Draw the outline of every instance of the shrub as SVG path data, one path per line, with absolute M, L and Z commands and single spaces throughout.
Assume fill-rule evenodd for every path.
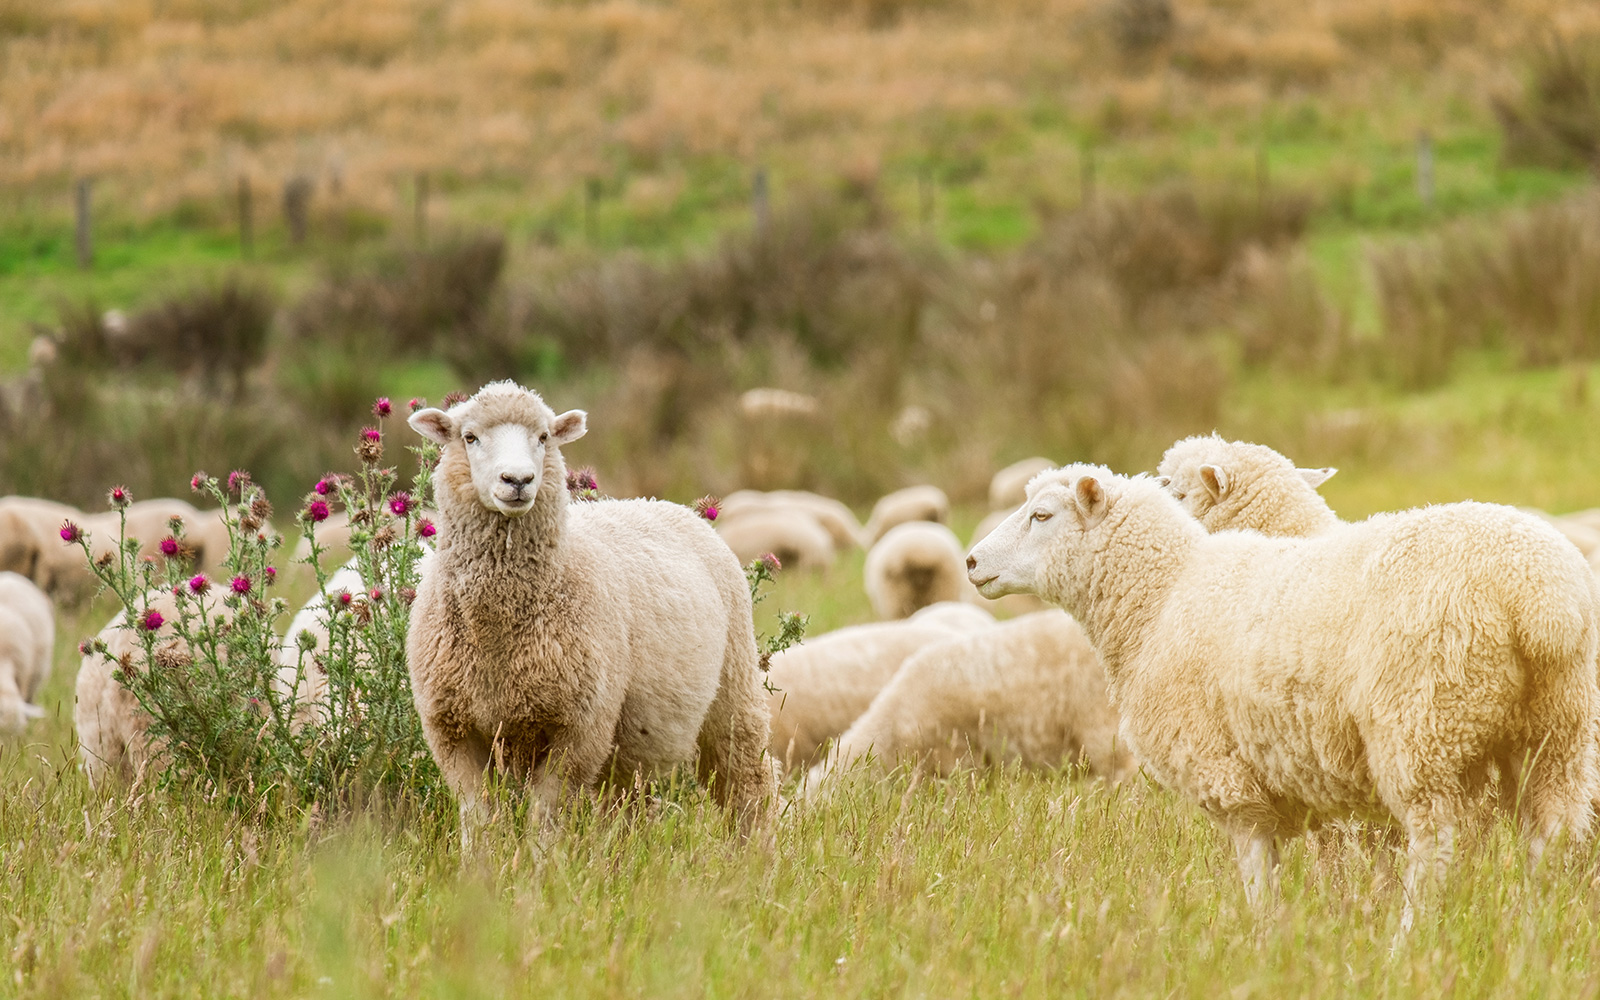
M 272 560 L 282 541 L 269 524 L 272 508 L 263 490 L 240 471 L 222 481 L 197 473 L 192 484 L 220 503 L 231 540 L 224 581 L 193 574 L 178 523 L 161 561 L 138 562 L 138 544 L 123 534 L 117 557 L 90 566 L 122 604 L 124 626 L 137 632 L 141 651 L 116 672 L 148 716 L 161 782 L 251 806 L 269 798 L 292 805 L 347 807 L 377 796 L 427 799 L 441 787 L 415 712 L 404 657 L 405 635 L 426 528 L 414 498 L 426 495 L 436 451 L 429 445 L 418 448 L 421 470 L 407 493 L 398 491 L 395 470 L 382 467 L 382 432 L 370 427 L 358 439 L 361 470 L 355 478 L 323 479 L 299 515 L 303 524 L 326 517 L 330 499 L 346 506 L 353 526 L 351 540 L 364 591 L 331 593 L 318 546 L 310 556 L 324 604 L 328 647 L 314 656 L 298 635 L 279 640 L 272 622 L 288 610 L 284 600 L 267 596 L 277 574 Z M 326 698 L 315 713 L 301 710 L 315 671 L 326 679 Z M 174 642 L 156 636 L 165 619 L 155 600 L 175 612 Z M 295 666 L 280 671 L 279 652 L 291 649 Z M 128 493 L 113 493 L 113 507 L 126 508 Z M 98 638 L 85 647 L 106 652 Z M 90 539 L 78 538 L 87 558 Z
M 1523 92 L 1516 97 L 1498 97 L 1493 104 L 1503 132 L 1503 156 L 1509 164 L 1600 169 L 1600 35 L 1583 35 L 1570 40 L 1552 32 L 1531 50 Z
M 168 298 L 126 320 L 126 329 L 110 341 L 110 352 L 122 364 L 151 363 L 178 374 L 199 375 L 211 390 L 219 389 L 225 377 L 231 381 L 232 397 L 238 400 L 244 393 L 246 374 L 264 359 L 275 303 L 270 291 L 237 277 L 229 277 L 215 287 L 196 289 Z

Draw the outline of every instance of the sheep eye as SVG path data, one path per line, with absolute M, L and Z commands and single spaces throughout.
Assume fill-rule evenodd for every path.
M 463 440 L 468 444 L 473 444 L 477 442 L 478 438 L 474 433 L 468 432 L 463 435 Z
M 1032 520 L 1042 522 L 1049 520 L 1053 515 L 1045 510 L 1037 510 L 1032 515 Z
M 539 439 L 539 443 L 543 444 L 546 443 L 549 435 L 545 432 L 540 434 Z

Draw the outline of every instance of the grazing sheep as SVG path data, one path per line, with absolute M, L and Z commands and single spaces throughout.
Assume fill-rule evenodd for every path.
M 948 522 L 950 505 L 947 497 L 942 490 L 930 485 L 922 485 L 899 490 L 882 497 L 875 505 L 863 530 L 863 542 L 869 546 L 876 544 L 889 531 L 900 524 L 922 521 L 944 524 Z
M 814 493 L 798 490 L 779 490 L 764 492 L 753 490 L 739 490 L 722 499 L 719 508 L 722 516 L 733 517 L 746 513 L 753 508 L 798 509 L 808 514 L 827 530 L 836 548 L 841 551 L 858 547 L 862 544 L 862 526 L 849 507 L 837 500 Z
M 12 498 L 0 501 L 0 572 L 14 572 L 33 581 L 42 552 L 50 540 L 60 541 L 42 519 L 30 515 L 9 502 Z
M 1156 472 L 1168 480 L 1167 488 L 1207 530 L 1249 529 L 1273 536 L 1306 537 L 1321 534 L 1343 524 L 1316 490 L 1338 471 L 1332 468 L 1299 468 L 1279 453 L 1266 446 L 1244 442 L 1229 442 L 1217 435 L 1184 438 L 1167 450 Z
M 1303 830 L 1311 817 L 1348 815 L 1381 807 L 1398 820 L 1409 838 L 1406 927 L 1428 865 L 1447 866 L 1457 830 L 1493 770 L 1521 789 L 1532 855 L 1564 831 L 1581 840 L 1588 837 L 1595 780 L 1596 653 L 1600 646 L 1597 582 L 1572 547 L 1545 523 L 1507 507 L 1467 502 L 1377 516 L 1309 538 L 1270 538 L 1244 530 L 1209 535 L 1154 478 L 1117 476 L 1102 467 L 1078 465 L 1043 474 L 1030 483 L 1028 503 L 971 552 L 969 576 L 987 597 L 1024 590 L 1040 593 L 1077 617 L 1102 657 L 1112 699 L 1124 718 L 1122 736 L 1155 778 L 1201 804 L 1234 840 L 1250 897 L 1259 901 L 1272 883 L 1277 838 Z
M 63 504 L 28 499 L 29 516 L 39 525 L 49 524 L 48 533 L 35 566 L 34 581 L 52 597 L 69 603 L 84 600 L 98 588 L 98 582 L 78 545 L 61 543 L 58 533 L 63 520 L 72 520 L 90 535 L 91 555 L 98 560 L 114 554 L 122 528 L 122 513 L 110 511 L 87 515 Z M 200 512 L 184 500 L 161 498 L 131 503 L 125 511 L 127 537 L 140 541 L 139 557 L 157 558 L 160 542 L 171 535 L 170 519 L 177 517 L 185 523 L 185 536 L 194 550 L 196 565 L 207 570 L 220 565 L 227 554 L 227 532 L 217 512 Z
M 64 521 L 84 522 L 86 516 L 75 507 L 41 498 L 11 496 L 0 499 L 0 524 L 7 532 L 1 544 L 7 551 L 7 568 L 27 576 L 48 593 L 55 595 L 54 579 L 59 566 L 66 573 L 83 561 L 82 553 L 74 546 L 68 547 L 60 538 L 59 531 Z
M 875 614 L 882 620 L 905 619 L 921 608 L 943 601 L 957 601 L 975 597 L 966 581 L 962 565 L 964 552 L 957 537 L 946 526 L 923 521 L 913 521 L 894 527 L 868 551 L 864 568 L 864 587 Z
M 45 714 L 34 701 L 51 670 L 55 628 L 53 610 L 48 598 L 29 579 L 14 572 L 0 572 L 0 732 L 17 732 L 23 730 L 29 720 Z
M 771 720 L 770 753 L 788 770 L 808 766 L 825 743 L 845 731 L 865 709 L 907 658 L 928 645 L 996 624 L 987 614 L 969 605 L 953 605 L 963 612 L 951 615 L 943 604 L 923 610 L 941 612 L 923 619 L 849 626 L 818 636 L 774 655 L 770 663 L 768 704 Z
M 784 568 L 824 569 L 832 566 L 836 559 L 836 551 L 829 533 L 804 511 L 759 507 L 747 509 L 743 514 L 718 516 L 715 528 L 716 533 L 731 550 L 742 565 L 767 553 L 776 554 Z
M 738 562 L 702 518 L 680 505 L 648 500 L 605 500 L 569 505 L 561 447 L 584 436 L 587 416 L 576 409 L 556 416 L 537 394 L 509 382 L 497 382 L 447 411 L 424 408 L 411 416 L 410 425 L 442 447 L 434 484 L 439 527 L 437 551 L 418 588 L 406 644 L 414 695 L 428 743 L 461 809 L 464 844 L 485 815 L 483 790 L 491 764 L 528 783 L 540 812 L 548 811 L 564 793 L 697 762 L 699 775 L 746 829 L 770 816 L 776 777 L 766 751 L 769 723 L 758 667 L 750 590 Z
M 1026 497 L 1025 489 L 1029 481 L 1039 473 L 1056 467 L 1056 463 L 1049 459 L 1041 457 L 1032 457 L 1017 461 L 1000 470 L 992 477 L 989 489 L 989 502 L 991 511 L 1009 511 L 1021 505 Z
M 336 595 L 342 591 L 359 594 L 364 591 L 364 580 L 353 560 L 328 576 L 324 587 L 307 601 L 291 620 L 278 655 L 279 666 L 275 687 L 284 696 L 294 693 L 297 703 L 295 720 L 298 724 L 321 723 L 327 719 L 328 677 L 325 668 L 317 662 L 318 657 L 326 655 L 329 649 L 329 634 L 323 594 Z M 315 641 L 303 654 L 298 642 L 302 632 L 310 634 Z
M 1079 625 L 1061 610 L 1045 610 L 1002 623 L 981 632 L 924 647 L 906 660 L 868 707 L 840 738 L 828 761 L 813 768 L 805 783 L 809 793 L 817 793 L 841 772 L 869 754 L 887 764 L 906 757 L 945 775 L 965 760 L 990 765 L 1009 759 L 1030 767 L 1057 767 L 1065 763 L 1084 763 L 1095 773 L 1117 781 L 1132 769 L 1132 758 L 1116 738 L 1120 719 L 1109 703 L 1104 673 L 1094 650 Z

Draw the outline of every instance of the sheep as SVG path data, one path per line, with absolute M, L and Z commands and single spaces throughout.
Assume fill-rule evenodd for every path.
M 820 794 L 840 773 L 869 754 L 884 763 L 907 757 L 944 775 L 962 762 L 1014 760 L 1028 767 L 1057 767 L 1064 763 L 1084 763 L 1093 773 L 1118 781 L 1133 768 L 1131 754 L 1116 739 L 1120 719 L 1109 703 L 1103 669 L 1083 630 L 1062 610 L 1046 610 L 1001 623 L 990 629 L 924 647 L 909 657 L 838 741 L 828 760 L 813 767 L 805 782 L 806 795 Z
M 1552 515 L 1538 508 L 1524 506 L 1518 508 L 1526 513 L 1541 518 L 1554 527 L 1587 558 L 1600 549 L 1600 530 L 1578 520 L 1565 516 Z
M 899 490 L 882 497 L 875 505 L 863 530 L 863 542 L 869 546 L 876 544 L 887 532 L 900 524 L 917 521 L 925 521 L 943 524 L 948 523 L 950 504 L 943 491 L 931 485 L 922 485 Z
M 439 529 L 436 549 L 413 606 L 406 646 L 414 696 L 431 751 L 460 806 L 464 849 L 485 817 L 484 785 L 491 764 L 528 784 L 537 814 L 549 817 L 563 793 L 696 762 L 700 776 L 746 831 L 770 818 L 777 788 L 767 750 L 769 723 L 758 666 L 750 591 L 741 566 L 704 520 L 683 506 L 654 500 L 605 500 L 569 505 L 561 449 L 585 435 L 587 414 L 576 409 L 557 416 L 537 394 L 508 381 L 493 383 L 446 411 L 426 407 L 410 416 L 410 426 L 442 448 L 434 484 Z
M 774 655 L 770 661 L 768 704 L 771 719 L 770 754 L 788 770 L 809 765 L 825 742 L 838 736 L 862 713 L 908 657 L 926 646 L 996 624 L 986 613 L 969 605 L 934 605 L 912 620 L 848 626 L 806 641 Z
M 43 549 L 54 537 L 54 532 L 39 518 L 34 517 L 8 502 L 11 498 L 0 502 L 0 572 L 14 572 L 33 581 Z
M 321 723 L 327 719 L 328 676 L 324 667 L 317 662 L 317 657 L 329 652 L 329 633 L 324 594 L 335 595 L 342 591 L 360 594 L 365 585 L 359 568 L 352 559 L 327 577 L 324 585 L 291 619 L 277 657 L 279 666 L 275 682 L 277 691 L 286 697 L 293 693 L 297 703 L 295 718 L 296 724 Z M 314 642 L 302 652 L 298 639 L 302 633 L 310 633 Z
M 28 578 L 13 572 L 0 572 L 0 731 L 17 732 L 25 728 L 30 719 L 42 716 L 45 712 L 36 703 L 37 695 L 51 672 L 55 627 L 53 611 L 48 598 Z
M 1049 605 L 1034 594 L 1009 594 L 996 601 L 986 603 L 1004 612 L 1011 617 L 1019 617 L 1048 609 Z M 1014 508 L 993 511 L 984 518 L 974 530 L 968 542 L 969 549 L 987 536 L 1013 512 Z
M 200 512 L 184 500 L 161 498 L 132 503 L 123 512 L 109 511 L 88 515 L 66 505 L 29 498 L 7 498 L 46 534 L 35 564 L 33 580 L 52 597 L 68 602 L 82 601 L 96 589 L 97 580 L 78 545 L 61 543 L 58 532 L 64 520 L 71 520 L 89 534 L 91 556 L 97 560 L 114 555 L 126 515 L 126 536 L 140 541 L 139 557 L 154 558 L 160 554 L 159 543 L 172 534 L 170 520 L 176 517 L 184 522 L 186 539 L 193 549 L 196 563 L 201 569 L 215 569 L 227 556 L 227 531 L 217 512 Z
M 719 517 L 736 517 L 755 508 L 774 508 L 804 511 L 827 530 L 836 549 L 843 551 L 861 546 L 863 530 L 860 523 L 848 506 L 837 500 L 811 492 L 799 490 L 779 490 L 764 492 L 753 490 L 741 490 L 724 497 L 719 506 Z
M 996 472 L 992 478 L 989 489 L 990 511 L 1009 511 L 1024 503 L 1026 485 L 1036 474 L 1056 467 L 1057 463 L 1047 458 L 1035 456 L 1017 461 Z
M 803 511 L 757 507 L 737 516 L 718 516 L 715 531 L 741 563 L 745 564 L 767 553 L 775 554 L 785 568 L 829 568 L 836 561 L 836 552 L 831 538 L 824 528 Z
M 864 567 L 864 587 L 874 612 L 881 621 L 908 617 L 919 609 L 938 602 L 965 600 L 977 597 L 967 583 L 962 568 L 963 550 L 957 537 L 946 526 L 923 521 L 913 521 L 894 527 L 868 551 Z
M 1229 442 L 1215 434 L 1181 439 L 1165 452 L 1156 472 L 1168 480 L 1167 488 L 1207 530 L 1249 529 L 1273 536 L 1306 537 L 1330 531 L 1342 523 L 1316 489 L 1338 472 L 1333 468 L 1298 468 L 1289 460 L 1267 446 L 1245 442 Z
M 322 558 L 326 563 L 341 562 L 349 557 L 352 551 L 350 542 L 351 528 L 348 512 L 338 511 L 330 514 L 328 518 L 312 527 L 316 541 L 323 550 Z M 297 544 L 292 557 L 296 563 L 308 562 L 312 552 L 311 537 L 303 533 Z
M 1596 772 L 1594 739 L 1600 587 L 1571 545 L 1545 523 L 1506 507 L 1467 502 L 1376 516 L 1308 538 L 1269 538 L 1250 531 L 1206 532 L 1154 478 L 1118 476 L 1099 466 L 1076 465 L 1038 476 L 1029 486 L 1027 504 L 969 553 L 969 577 L 985 596 L 1031 590 L 1064 607 L 1081 623 L 1104 663 L 1112 703 L 1123 715 L 1122 736 L 1153 777 L 1203 806 L 1235 842 L 1248 896 L 1259 905 L 1273 884 L 1277 838 L 1305 828 L 1308 819 L 1355 814 L 1381 806 L 1400 823 L 1409 840 L 1406 928 L 1425 869 L 1448 865 L 1457 829 L 1494 768 L 1511 783 L 1520 775 L 1531 856 L 1562 832 L 1586 839 Z
M 815 397 L 795 391 L 768 387 L 749 389 L 739 396 L 740 413 L 748 419 L 783 418 L 809 418 L 817 415 L 819 404 Z

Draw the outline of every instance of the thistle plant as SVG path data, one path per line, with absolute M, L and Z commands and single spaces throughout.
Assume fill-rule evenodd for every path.
M 324 640 L 307 630 L 280 640 L 273 625 L 289 606 L 268 593 L 278 577 L 273 560 L 283 541 L 270 524 L 272 508 L 263 490 L 241 469 L 222 480 L 197 472 L 190 486 L 217 501 L 231 541 L 223 572 L 214 580 L 195 570 L 181 521 L 174 519 L 156 558 L 140 560 L 138 541 L 127 537 L 125 513 L 116 552 L 92 559 L 88 534 L 69 522 L 60 529 L 63 541 L 81 546 L 96 576 L 122 603 L 120 626 L 137 635 L 136 653 L 123 656 L 115 672 L 149 718 L 154 767 L 160 782 L 263 807 L 272 798 L 292 804 L 341 807 L 377 796 L 429 797 L 440 784 L 413 705 L 404 645 L 420 558 L 434 529 L 415 497 L 427 495 L 437 454 L 432 444 L 415 448 L 420 467 L 408 490 L 399 489 L 397 470 L 383 465 L 383 433 L 371 426 L 360 431 L 356 447 L 361 469 L 353 476 L 326 475 L 306 497 L 297 519 L 307 529 L 329 518 L 336 503 L 348 512 L 359 589 L 332 587 L 325 548 L 313 538 L 309 558 L 321 597 L 316 621 Z M 111 507 L 123 512 L 132 499 L 120 486 L 110 493 Z M 84 654 L 110 655 L 103 639 L 85 641 Z

